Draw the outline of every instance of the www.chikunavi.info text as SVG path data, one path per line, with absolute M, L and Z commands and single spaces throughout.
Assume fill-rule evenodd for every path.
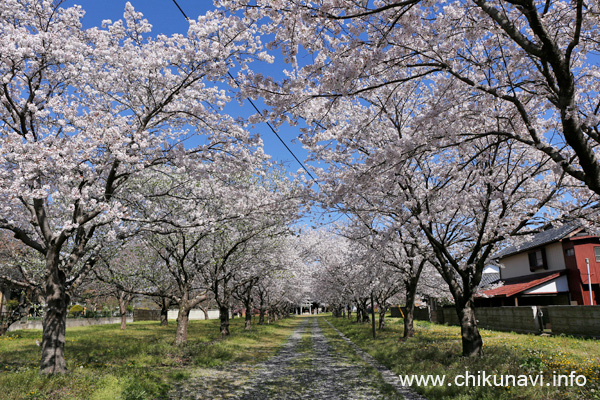
M 549 377 L 545 377 L 541 373 L 537 375 L 509 375 L 491 374 L 484 371 L 471 372 L 467 371 L 463 374 L 458 374 L 452 379 L 447 379 L 446 375 L 400 375 L 399 379 L 402 386 L 441 386 L 478 387 L 486 386 L 509 387 L 544 386 L 584 386 L 587 382 L 585 375 L 577 375 L 574 370 L 569 374 L 558 374 L 555 372 Z

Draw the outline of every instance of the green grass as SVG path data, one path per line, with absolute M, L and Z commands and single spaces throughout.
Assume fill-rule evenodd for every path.
M 238 318 L 231 321 L 231 336 L 221 340 L 218 327 L 219 320 L 201 321 L 191 321 L 188 332 L 188 343 L 182 346 L 173 346 L 176 325 L 172 320 L 167 327 L 161 327 L 158 322 L 139 322 L 128 324 L 125 332 L 119 329 L 120 325 L 105 325 L 67 329 L 65 355 L 70 373 L 62 376 L 40 376 L 38 367 L 40 350 L 35 341 L 41 341 L 41 330 L 25 330 L 12 332 L 0 338 L 0 399 L 86 399 L 135 400 L 167 398 L 167 393 L 173 383 L 188 378 L 194 367 L 215 367 L 235 363 L 254 364 L 265 360 L 274 354 L 298 323 L 297 319 L 290 318 L 271 325 L 254 325 L 250 332 L 243 331 L 243 320 Z
M 446 375 L 446 382 L 454 382 L 455 376 L 484 371 L 488 374 L 530 375 L 534 378 L 542 371 L 544 377 L 543 386 L 513 387 L 483 387 L 435 386 L 413 387 L 429 399 L 454 399 L 458 400 L 501 399 L 600 399 L 600 354 L 598 341 L 566 337 L 550 337 L 481 330 L 484 343 L 484 356 L 477 358 L 465 358 L 461 356 L 460 327 L 439 325 L 421 321 L 415 322 L 416 336 L 406 341 L 399 341 L 403 331 L 403 319 L 389 319 L 385 331 L 377 331 L 377 339 L 372 339 L 371 324 L 358 324 L 347 319 L 328 317 L 326 318 L 354 342 L 398 375 L 417 374 Z M 574 370 L 577 375 L 585 375 L 588 383 L 583 387 L 556 387 L 552 384 L 553 374 L 567 374 Z

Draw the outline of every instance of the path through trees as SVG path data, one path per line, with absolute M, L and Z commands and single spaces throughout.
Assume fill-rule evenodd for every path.
M 404 395 L 400 394 L 395 386 L 388 383 L 371 363 L 366 361 L 350 347 L 334 328 L 319 318 L 311 317 L 302 321 L 276 356 L 253 368 L 246 365 L 228 366 L 221 370 L 202 371 L 175 389 L 171 395 L 172 399 L 234 398 L 247 400 L 262 399 L 406 399 L 414 400 L 422 397 L 401 389 Z

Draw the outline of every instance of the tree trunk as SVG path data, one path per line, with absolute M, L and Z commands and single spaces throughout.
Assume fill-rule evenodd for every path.
M 163 326 L 167 326 L 168 324 L 168 308 L 161 308 L 160 319 L 160 325 Z
M 0 336 L 4 335 L 12 324 L 22 318 L 22 314 L 17 312 L 12 312 L 8 315 L 6 315 L 0 319 Z
M 177 320 L 177 324 L 175 341 L 175 345 L 181 345 L 187 341 L 187 334 L 189 322 L 190 307 L 187 305 L 186 301 L 182 301 L 181 306 L 180 304 Z
M 120 312 L 121 322 L 120 330 L 125 330 L 126 328 L 127 319 L 127 315 L 126 312 Z
M 265 321 L 265 310 L 264 308 L 260 308 L 259 311 L 259 325 L 263 325 Z
M 477 323 L 472 300 L 467 300 L 461 308 L 457 302 L 457 313 L 461 326 L 462 345 L 463 351 L 463 356 L 468 357 L 481 356 L 483 353 L 483 344 L 482 339 L 477 327 Z
M 404 330 L 403 337 L 406 339 L 414 336 L 414 303 L 408 304 L 408 300 L 404 314 Z
M 170 300 L 167 304 L 167 300 L 163 297 L 161 304 L 160 311 L 160 326 L 165 326 L 169 325 L 169 306 Z
M 230 325 L 229 318 L 229 307 L 227 306 L 221 305 L 219 308 L 220 328 L 220 332 L 222 336 L 226 336 L 230 335 L 229 326 Z
M 404 281 L 406 296 L 406 310 L 404 314 L 404 339 L 414 337 L 414 305 L 416 294 L 418 281 L 422 267 L 422 262 L 417 274 L 411 278 Z
M 121 319 L 121 324 L 120 328 L 121 330 L 125 330 L 126 329 L 127 305 L 128 305 L 125 298 L 125 293 L 123 292 L 122 291 L 119 297 L 119 311 Z
M 51 247 L 47 251 L 46 260 L 45 294 L 46 306 L 43 321 L 43 327 L 40 369 L 40 374 L 49 374 L 66 373 L 67 371 L 64 355 L 66 323 L 67 311 L 70 297 L 66 291 L 66 277 L 59 267 L 59 250 Z
M 249 301 L 247 301 L 245 305 L 246 310 L 245 311 L 245 330 L 251 330 L 252 321 L 252 317 L 251 302 Z
M 204 314 L 205 321 L 206 320 L 210 319 L 209 318 L 208 310 L 207 307 L 202 307 L 202 306 L 200 307 Z
M 380 330 L 384 330 L 385 326 L 385 315 L 386 309 L 382 307 L 381 306 L 379 313 L 379 322 L 378 329 Z
M 251 330 L 252 320 L 252 313 L 248 310 L 246 310 L 245 323 L 245 330 Z
M 370 322 L 369 315 L 367 308 L 367 304 L 366 298 L 364 301 L 360 301 L 357 315 L 359 318 L 359 322 L 366 323 Z

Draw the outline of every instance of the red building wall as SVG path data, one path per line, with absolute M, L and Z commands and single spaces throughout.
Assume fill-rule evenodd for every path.
M 572 300 L 581 305 L 590 305 L 590 299 L 588 285 L 588 277 L 585 258 L 589 259 L 589 267 L 592 286 L 592 294 L 593 304 L 597 305 L 600 298 L 600 262 L 596 262 L 595 252 L 594 247 L 600 247 L 600 238 L 589 236 L 584 236 L 580 237 L 573 237 L 568 240 L 563 241 L 563 248 L 565 256 L 565 262 L 567 270 L 567 277 Z M 574 249 L 574 256 L 567 256 L 567 249 Z

